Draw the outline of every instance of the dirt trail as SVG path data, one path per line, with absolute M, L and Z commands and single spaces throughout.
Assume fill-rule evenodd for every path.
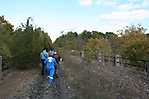
M 84 62 L 79 56 L 75 56 L 67 54 L 65 54 L 64 58 L 64 62 L 61 63 L 63 73 L 62 74 L 59 79 L 56 80 L 54 85 L 53 86 L 49 88 L 48 85 L 47 80 L 46 78 L 39 75 L 21 94 L 14 97 L 11 99 L 149 99 L 149 85 L 145 79 L 143 77 L 145 76 L 137 72 L 136 72 L 129 68 L 120 66 L 119 67 L 106 65 L 104 66 L 99 65 L 95 62 L 93 62 L 89 64 Z
M 53 85 L 49 87 L 48 84 L 47 77 L 43 76 L 42 77 L 39 73 L 39 76 L 35 79 L 34 80 L 30 85 L 26 85 L 29 87 L 25 89 L 24 90 L 22 93 L 23 94 L 18 95 L 13 97 L 12 99 L 71 99 L 73 95 L 71 94 L 73 94 L 72 89 L 71 90 L 67 84 L 66 80 L 64 79 L 64 75 L 63 77 L 60 71 L 59 73 L 59 78 L 54 81 Z M 60 64 L 61 67 L 64 64 Z M 61 68 L 62 67 L 58 68 L 61 69 Z
M 130 68 L 126 67 L 119 66 L 119 67 L 106 64 L 104 66 L 100 65 L 95 62 L 93 62 L 89 64 L 85 63 L 79 56 L 77 56 L 70 55 L 65 57 L 66 58 L 64 68 L 65 68 L 65 72 L 67 72 L 67 78 L 69 82 L 70 87 L 74 89 L 72 90 L 75 90 L 75 99 L 149 99 L 149 85 L 148 83 L 142 74 Z
M 37 75 L 39 71 L 38 69 L 32 69 L 30 70 L 22 70 L 24 71 L 18 70 L 9 70 L 9 72 L 7 72 L 8 74 L 3 75 L 3 79 L 1 79 L 0 84 L 0 99 L 9 99 L 13 97 L 15 95 L 17 95 L 21 93 L 22 92 L 22 88 L 23 90 L 26 86 L 24 85 L 29 85 L 34 79 L 32 78 L 35 78 L 39 75 Z

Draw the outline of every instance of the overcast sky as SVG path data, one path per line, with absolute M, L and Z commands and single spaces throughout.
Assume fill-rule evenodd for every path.
M 0 0 L 0 15 L 4 15 L 12 24 L 16 26 L 16 27 L 20 25 L 21 22 L 25 23 L 27 17 L 32 17 L 34 20 L 34 24 L 36 24 L 36 26 L 42 27 L 45 31 L 49 33 L 50 36 L 53 41 L 59 36 L 61 31 L 74 31 L 81 32 L 84 30 L 88 30 L 90 31 L 95 30 L 103 32 L 108 31 L 112 31 L 114 32 L 122 28 L 127 25 L 140 24 L 146 28 L 148 29 L 149 25 L 149 0 Z

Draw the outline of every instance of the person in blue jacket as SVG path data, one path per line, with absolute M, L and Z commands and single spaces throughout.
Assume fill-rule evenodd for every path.
M 53 55 L 50 54 L 47 60 L 47 65 L 48 77 L 48 81 L 50 85 L 51 83 L 54 79 L 55 69 L 55 65 L 57 65 L 57 63 L 55 59 L 54 57 L 53 59 Z
M 44 48 L 40 54 L 40 57 L 42 66 L 41 75 L 45 75 L 46 73 L 46 60 L 48 57 L 48 52 L 47 48 Z

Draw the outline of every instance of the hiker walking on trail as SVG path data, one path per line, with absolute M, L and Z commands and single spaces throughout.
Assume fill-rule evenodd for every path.
M 48 58 L 48 54 L 47 50 L 48 52 L 47 48 L 44 48 L 40 54 L 41 63 L 42 63 L 41 75 L 45 75 L 46 73 L 46 59 Z
M 54 79 L 55 69 L 55 65 L 57 65 L 57 63 L 55 59 L 55 57 L 54 59 L 52 54 L 50 54 L 47 60 L 47 65 L 48 77 L 48 81 L 50 85 L 51 83 Z
M 58 52 L 54 52 L 54 57 L 57 63 L 57 65 L 55 67 L 55 78 L 59 78 L 59 77 L 61 74 L 61 68 L 59 62 L 62 58 L 61 57 L 59 53 Z
M 57 78 L 58 78 L 58 68 L 59 62 L 57 52 L 54 52 L 53 58 L 54 57 L 57 63 L 57 65 L 55 65 L 55 72 L 54 77 Z

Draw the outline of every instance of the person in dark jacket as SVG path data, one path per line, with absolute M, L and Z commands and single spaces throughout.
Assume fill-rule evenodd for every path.
M 54 52 L 53 58 L 54 57 L 58 65 L 55 66 L 55 78 L 59 78 L 59 76 L 61 76 L 62 71 L 61 67 L 59 63 L 62 59 L 59 53 L 58 52 Z
M 45 61 L 48 57 L 48 55 L 47 48 L 44 48 L 40 54 L 40 58 L 42 66 L 41 73 L 41 75 L 45 75 L 46 73 L 46 62 Z

